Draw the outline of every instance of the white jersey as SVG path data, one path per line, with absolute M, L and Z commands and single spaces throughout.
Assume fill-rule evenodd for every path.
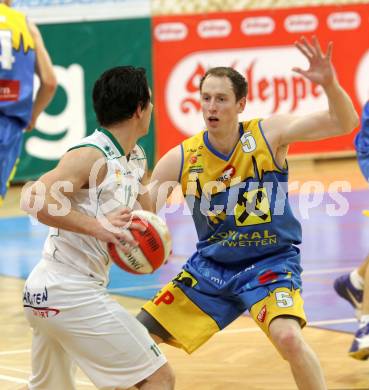
M 116 210 L 126 207 L 134 209 L 139 190 L 141 180 L 146 170 L 146 157 L 142 148 L 136 144 L 128 157 L 124 155 L 123 149 L 111 133 L 104 129 L 100 128 L 74 146 L 69 150 L 84 147 L 94 147 L 100 150 L 104 156 L 94 164 L 90 176 L 89 189 L 82 189 L 70 198 L 72 209 L 88 215 L 94 218 L 98 217 L 107 223 L 103 216 Z M 108 274 L 111 263 L 107 250 L 107 244 L 91 236 L 80 234 L 57 228 L 50 228 L 44 247 L 43 256 L 46 260 L 62 263 L 72 267 L 83 274 L 88 275 L 107 286 L 108 280 Z M 99 170 L 105 163 L 107 167 L 107 173 L 102 183 L 96 187 L 96 181 Z

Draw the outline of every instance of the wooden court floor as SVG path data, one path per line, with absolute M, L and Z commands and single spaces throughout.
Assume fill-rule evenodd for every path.
M 200 349 L 190 356 L 183 352 L 168 346 L 161 347 L 174 369 L 177 380 L 176 390 L 238 390 L 242 389 L 259 390 L 281 390 L 296 389 L 288 365 L 278 354 L 267 339 L 249 317 L 243 316 L 222 332 L 216 335 Z M 31 332 L 23 315 L 21 302 L 23 285 L 23 280 L 0 275 L 0 390 L 18 389 L 24 385 L 30 372 L 30 358 Z M 356 361 L 347 356 L 347 351 L 352 341 L 352 334 L 308 327 L 303 331 L 306 339 L 319 356 L 328 382 L 328 388 L 334 390 L 369 389 L 369 362 Z M 290 164 L 291 180 L 320 180 L 327 185 L 332 180 L 350 180 L 354 189 L 366 188 L 367 184 L 361 176 L 356 164 L 355 160 L 346 159 L 338 161 L 328 161 L 317 163 L 298 162 Z M 9 194 L 4 208 L 0 210 L 0 217 L 19 214 L 18 205 L 19 189 L 14 188 Z M 116 295 L 116 299 L 135 315 L 143 301 Z M 90 382 L 82 373 L 78 372 L 77 379 L 77 390 L 94 389 Z M 0 261 L 8 261 L 1 257 L 0 251 Z M 7 234 L 3 230 L 2 235 Z

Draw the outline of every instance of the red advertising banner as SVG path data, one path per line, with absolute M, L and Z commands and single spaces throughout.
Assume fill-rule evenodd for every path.
M 336 7 L 330 6 L 273 10 L 264 10 L 197 15 L 153 17 L 154 94 L 158 152 L 159 156 L 188 137 L 203 129 L 204 125 L 200 107 L 198 86 L 201 77 L 210 66 L 232 66 L 247 77 L 249 89 L 246 108 L 240 119 L 246 119 L 258 117 L 264 118 L 277 113 L 290 113 L 303 114 L 327 108 L 327 102 L 322 89 L 292 71 L 293 66 L 307 68 L 307 59 L 292 45 L 299 37 L 317 35 L 325 52 L 329 41 L 333 41 L 333 62 L 341 84 L 353 100 L 359 113 L 369 96 L 369 4 Z M 321 154 L 352 151 L 354 134 L 316 142 L 295 144 L 291 148 L 291 154 Z

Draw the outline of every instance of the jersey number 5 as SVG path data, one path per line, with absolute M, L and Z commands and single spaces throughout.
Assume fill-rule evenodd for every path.
M 256 143 L 255 139 L 249 130 L 248 132 L 243 133 L 240 139 L 241 145 L 242 143 L 242 148 L 245 153 L 248 153 L 254 151 L 256 148 Z
M 289 293 L 284 291 L 280 291 L 275 293 L 276 301 L 277 305 L 280 307 L 284 308 L 288 307 L 292 307 L 294 303 L 293 300 L 293 299 Z

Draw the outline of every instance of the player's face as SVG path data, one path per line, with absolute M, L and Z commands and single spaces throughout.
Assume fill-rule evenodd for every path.
M 203 82 L 201 93 L 201 104 L 203 116 L 208 130 L 211 131 L 217 129 L 235 128 L 235 125 L 238 121 L 238 114 L 242 112 L 245 104 L 245 98 L 244 98 L 237 102 L 235 94 L 233 90 L 231 80 L 227 77 L 218 77 L 210 75 Z

